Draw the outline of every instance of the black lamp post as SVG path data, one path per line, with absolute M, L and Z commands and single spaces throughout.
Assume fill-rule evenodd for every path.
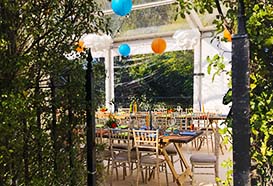
M 249 82 L 249 42 L 245 26 L 245 19 L 244 4 L 243 0 L 239 0 L 238 15 L 238 33 L 232 37 L 232 103 L 233 121 L 232 125 L 233 137 L 233 168 L 234 186 L 245 186 L 250 185 L 250 180 L 249 176 L 250 170 L 250 126 L 249 121 L 250 113 Z
M 86 146 L 87 154 L 87 186 L 95 186 L 96 184 L 96 158 L 95 137 L 95 121 L 94 100 L 94 79 L 92 63 L 93 57 L 92 59 L 91 49 L 88 49 L 87 63 L 86 78 L 86 83 L 85 87 L 86 91 L 86 132 L 87 148 Z
M 94 77 L 92 63 L 93 60 L 91 52 L 91 48 L 96 50 L 97 51 L 102 51 L 109 48 L 112 43 L 112 39 L 110 36 L 106 35 L 100 35 L 92 33 L 88 34 L 84 34 L 81 38 L 83 42 L 83 48 L 87 48 L 87 58 L 86 81 L 85 87 L 86 93 L 86 138 L 87 144 L 86 142 L 87 158 L 87 186 L 96 186 L 96 154 L 95 131 L 95 101 L 94 97 L 95 93 L 94 88 Z M 100 44 L 96 45 L 97 42 L 100 42 Z

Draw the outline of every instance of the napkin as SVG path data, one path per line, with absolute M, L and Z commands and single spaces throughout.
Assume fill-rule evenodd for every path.
M 187 136 L 192 136 L 196 135 L 196 132 L 194 131 L 183 131 L 178 134 L 182 135 Z

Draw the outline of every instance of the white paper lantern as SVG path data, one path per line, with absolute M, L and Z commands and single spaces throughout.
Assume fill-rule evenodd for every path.
M 184 50 L 189 49 L 193 49 L 196 44 L 197 44 L 199 39 L 200 39 L 200 33 L 198 29 L 192 29 L 188 30 L 179 30 L 174 33 L 173 37 L 176 41 L 176 43 L 180 48 Z

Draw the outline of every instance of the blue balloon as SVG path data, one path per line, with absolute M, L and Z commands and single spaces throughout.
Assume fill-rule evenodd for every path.
M 112 8 L 113 10 L 117 15 L 124 16 L 130 13 L 130 12 L 132 8 L 132 0 L 112 0 L 111 3 Z
M 129 45 L 127 44 L 121 44 L 118 49 L 120 54 L 123 56 L 125 56 L 125 57 L 129 55 L 131 50 Z

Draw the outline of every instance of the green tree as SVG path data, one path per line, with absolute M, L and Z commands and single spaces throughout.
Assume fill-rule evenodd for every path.
M 2 0 L 0 4 L 0 32 L 0 66 L 0 93 L 1 97 L 0 112 L 1 123 L 0 128 L 0 164 L 1 168 L 0 179 L 0 185 L 84 185 L 86 178 L 83 154 L 80 145 L 84 143 L 83 133 L 84 123 L 85 96 L 84 91 L 84 77 L 83 60 L 68 61 L 63 55 L 75 49 L 75 42 L 85 33 L 109 33 L 108 20 L 104 18 L 101 8 L 95 1 L 83 0 L 72 0 L 50 1 Z
M 193 102 L 192 98 L 193 90 L 193 51 L 179 52 L 168 52 L 161 55 L 150 54 L 144 55 L 138 55 L 132 56 L 129 60 L 118 63 L 120 66 L 115 73 L 119 75 L 116 79 L 116 94 L 122 96 L 120 100 L 125 100 L 124 103 L 130 103 L 130 99 L 138 99 L 138 103 L 143 102 L 151 105 L 163 103 L 164 104 L 171 107 L 179 105 L 183 105 L 183 107 L 191 107 Z M 129 106 L 128 104 L 123 106 Z
M 251 81 L 250 88 L 250 102 L 251 114 L 250 118 L 251 132 L 251 146 L 250 150 L 252 163 L 251 181 L 253 185 L 272 185 L 273 156 L 272 138 L 273 140 L 272 125 L 273 116 L 272 113 L 272 92 L 273 88 L 272 83 L 273 63 L 272 65 L 273 53 L 273 20 L 273 6 L 272 1 L 254 1 L 244 0 L 247 24 L 246 26 L 249 39 L 250 39 L 250 77 Z M 218 33 L 222 32 L 225 26 L 231 32 L 236 34 L 237 16 L 237 1 L 201 1 L 197 0 L 193 1 L 185 1 L 179 0 L 181 8 L 180 14 L 184 17 L 184 13 L 193 8 L 200 13 L 211 12 L 213 8 L 217 8 L 219 13 L 214 22 L 218 29 Z M 224 15 L 223 12 L 219 2 L 228 9 Z M 220 72 L 223 68 L 216 59 L 216 66 L 220 67 L 218 72 Z

